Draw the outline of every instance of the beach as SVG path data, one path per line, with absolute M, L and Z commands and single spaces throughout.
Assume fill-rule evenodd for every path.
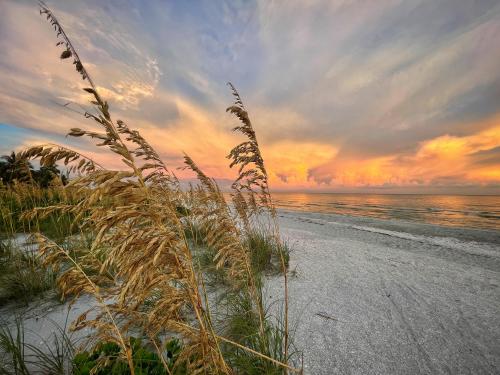
M 306 212 L 279 211 L 282 234 L 292 247 L 289 284 L 290 324 L 295 327 L 294 340 L 297 349 L 303 351 L 305 374 L 498 374 L 500 370 L 500 232 L 493 230 L 479 230 L 445 227 L 419 223 Z M 274 278 L 269 280 L 266 297 L 270 301 L 283 294 L 282 280 Z
M 303 212 L 280 210 L 279 215 L 282 236 L 292 248 L 289 271 L 289 293 L 290 325 L 296 350 L 302 352 L 305 374 L 499 374 L 500 368 L 500 232 L 495 230 L 477 230 L 396 220 L 384 220 L 327 213 Z M 13 311 L 9 306 L 1 312 L 3 323 L 14 328 L 13 317 L 22 313 L 27 342 L 44 346 L 51 343 L 58 327 L 66 326 L 95 303 L 91 297 L 82 297 L 68 310 L 68 304 L 59 304 L 53 299 L 35 302 L 28 309 Z M 283 278 L 271 276 L 266 279 L 265 298 L 273 308 L 279 308 L 283 293 Z M 76 343 L 90 333 L 87 329 L 71 334 Z M 25 238 L 21 235 L 17 240 L 21 246 Z
M 40 1 L 0 1 L 0 374 L 162 374 L 287 375 L 500 374 L 500 63 L 500 0 L 300 1 Z

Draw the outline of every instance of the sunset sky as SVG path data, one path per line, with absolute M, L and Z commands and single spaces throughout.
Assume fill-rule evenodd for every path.
M 113 116 L 140 130 L 174 171 L 182 163 L 182 151 L 188 154 L 211 176 L 224 180 L 234 178 L 224 155 L 243 138 L 230 132 L 237 120 L 224 111 L 233 99 L 225 82 L 230 81 L 239 89 L 258 135 L 274 189 L 285 190 L 470 193 L 500 193 L 500 1 L 443 0 L 439 1 L 184 1 L 52 0 L 47 2 L 65 28 L 105 99 L 109 101 Z M 61 61 L 53 29 L 38 13 L 36 1 L 0 0 L 0 154 L 41 143 L 54 142 L 74 147 L 114 168 L 121 168 L 120 161 L 104 150 L 65 136 L 70 127 L 91 128 L 95 125 L 60 105 L 71 101 L 86 106 L 89 98 L 80 88 L 86 87 L 69 61 Z M 182 178 L 193 177 L 186 172 L 175 171 Z

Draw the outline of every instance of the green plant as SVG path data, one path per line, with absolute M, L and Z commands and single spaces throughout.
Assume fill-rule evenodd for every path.
M 10 155 L 4 155 L 0 157 L 0 180 L 5 184 L 10 183 L 14 181 L 25 182 L 33 181 L 33 168 L 27 159 L 12 151 Z
M 57 215 L 56 213 L 49 214 L 42 218 L 35 216 L 30 220 L 23 219 L 22 214 L 27 211 L 32 210 L 36 208 L 49 207 L 63 203 L 74 204 L 79 201 L 79 197 L 82 193 L 76 193 L 70 189 L 63 189 L 62 185 L 55 185 L 43 189 L 35 185 L 15 182 L 9 185 L 0 185 L 0 235 L 7 237 L 12 237 L 19 233 L 26 233 L 37 230 L 54 239 L 61 240 L 74 233 L 78 230 L 78 226 L 74 225 L 74 217 L 70 214 Z
M 131 373 L 128 362 L 121 359 L 120 355 L 121 347 L 113 342 L 101 342 L 91 352 L 86 351 L 76 354 L 73 360 L 73 374 L 78 375 L 87 375 L 91 374 L 102 375 L 112 374 L 119 375 L 126 375 Z M 179 340 L 173 339 L 167 342 L 165 346 L 165 364 L 169 370 L 165 368 L 164 364 L 156 352 L 143 345 L 142 340 L 132 337 L 130 337 L 130 344 L 134 366 L 134 370 L 136 374 L 147 374 L 156 375 L 171 373 L 171 374 L 182 375 L 186 374 L 186 369 L 184 365 L 177 363 L 181 350 L 181 346 Z
M 253 229 L 245 233 L 245 238 L 246 244 L 250 250 L 252 264 L 254 271 L 258 274 L 265 272 L 272 273 L 278 273 L 282 271 L 281 257 L 282 255 L 286 269 L 288 269 L 290 254 L 290 250 L 288 244 L 280 239 L 278 240 L 273 235 L 262 229 Z
M 29 375 L 25 343 L 24 329 L 20 321 L 16 321 L 16 329 L 15 333 L 6 327 L 0 327 L 0 373 L 3 374 Z
M 71 363 L 74 353 L 74 345 L 71 338 L 66 331 L 66 325 L 63 327 L 54 324 L 54 332 L 51 337 L 52 341 L 41 340 L 42 345 L 40 347 L 26 342 L 25 337 L 25 328 L 20 319 L 16 319 L 15 329 L 4 327 L 0 327 L 0 374 L 6 374 L 27 375 L 35 373 L 64 375 L 71 372 Z
M 12 242 L 4 240 L 2 242 L 0 256 L 0 305 L 9 301 L 21 301 L 26 304 L 31 301 L 33 297 L 44 294 L 47 291 L 54 289 L 56 285 L 55 281 L 56 276 L 50 267 L 44 266 L 38 255 L 27 250 L 22 250 L 14 246 Z

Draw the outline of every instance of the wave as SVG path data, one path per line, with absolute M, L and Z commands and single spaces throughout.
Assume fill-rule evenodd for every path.
M 345 227 L 361 231 L 374 233 L 378 234 L 427 244 L 459 251 L 473 255 L 500 258 L 500 252 L 498 248 L 486 243 L 474 241 L 466 241 L 451 237 L 440 237 L 420 235 L 397 231 L 390 230 L 374 227 L 326 221 L 327 224 Z

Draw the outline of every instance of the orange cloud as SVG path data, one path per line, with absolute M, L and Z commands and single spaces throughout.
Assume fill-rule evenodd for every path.
M 359 159 L 355 157 L 338 159 L 334 159 L 316 168 L 312 168 L 311 177 L 331 175 L 331 186 L 357 187 L 362 186 L 413 186 L 443 184 L 481 184 L 500 183 L 500 151 L 496 150 L 500 145 L 500 118 L 488 122 L 486 130 L 467 136 L 461 136 L 443 135 L 420 143 L 413 154 L 404 156 L 398 154 L 368 159 Z M 478 157 L 482 153 L 491 153 L 485 166 L 480 163 Z
M 498 121 L 492 127 L 472 135 L 460 137 L 447 135 L 442 136 L 422 143 L 414 158 L 410 161 L 414 165 L 413 170 L 418 168 L 415 172 L 423 172 L 428 174 L 430 178 L 462 174 L 465 182 L 475 182 L 479 183 L 500 182 L 500 156 L 492 166 L 480 167 L 474 164 L 473 154 L 483 151 L 491 150 L 500 145 L 500 125 Z
M 270 181 L 274 187 L 280 187 L 290 186 L 301 187 L 311 187 L 316 184 L 309 179 L 309 170 L 325 163 L 333 158 L 338 153 L 338 149 L 334 146 L 323 144 L 309 142 L 287 141 L 283 141 L 264 147 L 263 155 L 266 161 L 270 175 Z
M 443 135 L 420 143 L 414 153 L 409 155 L 396 154 L 373 158 L 341 157 L 338 146 L 316 142 L 292 140 L 279 141 L 273 143 L 261 142 L 263 155 L 266 162 L 272 188 L 283 189 L 304 189 L 344 187 L 405 186 L 425 186 L 455 184 L 483 184 L 500 183 L 500 151 L 489 156 L 488 163 L 481 163 L 480 153 L 490 153 L 500 146 L 500 120 L 494 119 L 488 123 L 486 129 L 467 136 Z M 182 152 L 187 152 L 210 177 L 234 179 L 236 171 L 228 168 L 229 162 L 226 158 L 227 152 L 244 138 L 229 131 L 236 121 L 230 115 L 217 117 L 212 113 L 178 96 L 168 96 L 168 100 L 174 102 L 179 112 L 178 117 L 163 128 L 143 121 L 135 124 L 144 136 L 167 160 L 167 164 L 181 178 L 194 177 L 190 172 L 176 170 L 182 163 Z M 111 154 L 105 155 L 100 151 L 92 156 L 110 166 L 119 167 Z

